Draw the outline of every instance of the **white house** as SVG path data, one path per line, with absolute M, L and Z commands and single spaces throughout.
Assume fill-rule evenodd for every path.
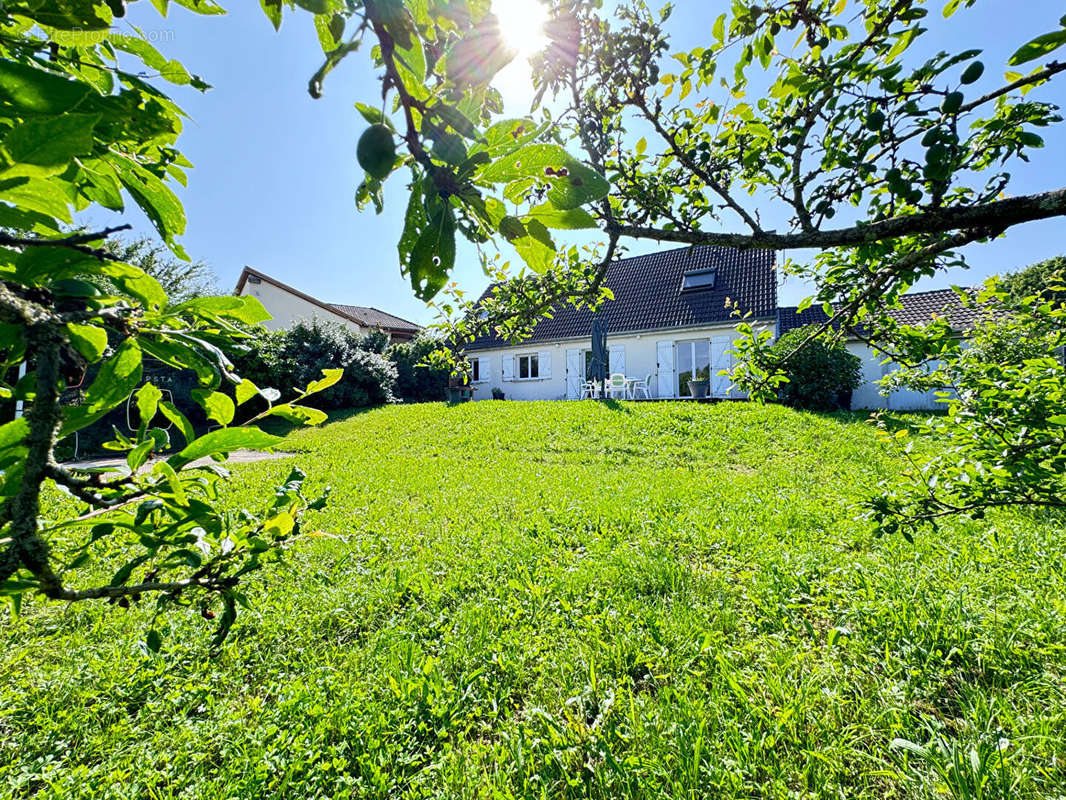
M 688 399 L 688 380 L 692 377 L 710 379 L 710 395 L 719 399 L 740 399 L 744 397 L 720 371 L 733 367 L 732 344 L 738 336 L 736 310 L 747 315 L 746 321 L 779 336 L 789 329 L 827 319 L 819 306 L 798 314 L 795 307 L 778 308 L 774 252 L 704 246 L 677 249 L 621 260 L 610 265 L 604 283 L 615 295 L 596 312 L 608 324 L 609 372 L 647 380 L 655 399 Z M 586 309 L 564 307 L 537 323 L 530 338 L 515 346 L 493 337 L 481 337 L 467 348 L 477 400 L 490 399 L 493 387 L 503 391 L 507 399 L 524 400 L 578 399 L 582 382 L 590 378 L 591 330 L 594 315 Z M 918 409 L 936 407 L 935 395 L 900 391 L 886 398 L 876 383 L 897 365 L 882 363 L 883 357 L 852 336 L 847 342 L 848 349 L 862 358 L 864 384 L 853 393 L 852 408 Z M 951 289 L 905 295 L 899 321 L 914 325 L 930 319 L 936 313 L 951 313 L 964 329 L 976 318 L 975 310 L 964 307 Z
M 247 295 L 257 297 L 273 318 L 264 324 L 270 330 L 286 329 L 301 321 L 316 320 L 341 324 L 357 333 L 364 334 L 374 329 L 381 329 L 389 335 L 390 341 L 406 341 L 412 339 L 421 328 L 416 324 L 372 307 L 325 303 L 259 271 L 246 266 L 241 273 L 234 293 L 239 296 Z
M 744 397 L 719 372 L 732 366 L 731 350 L 739 321 L 725 301 L 730 300 L 741 313 L 751 312 L 750 323 L 774 329 L 777 312 L 775 254 L 760 250 L 741 251 L 719 247 L 697 247 L 672 250 L 618 261 L 610 265 L 604 284 L 615 294 L 596 314 L 608 324 L 609 371 L 647 380 L 655 398 L 687 398 L 690 377 L 709 379 L 711 396 L 722 399 Z M 578 399 L 582 382 L 590 377 L 591 327 L 594 315 L 586 309 L 567 307 L 538 322 L 530 338 L 516 347 L 488 337 L 476 341 L 468 348 L 478 400 L 488 398 L 492 387 L 500 387 L 510 400 Z

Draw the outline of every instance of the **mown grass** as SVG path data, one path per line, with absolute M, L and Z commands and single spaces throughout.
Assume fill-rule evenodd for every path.
M 955 524 L 910 543 L 872 538 L 855 505 L 900 468 L 859 415 L 820 416 L 755 405 L 611 404 L 584 403 L 390 407 L 290 436 L 293 458 L 238 467 L 231 487 L 233 504 L 249 504 L 297 463 L 335 491 L 314 525 L 343 539 L 317 539 L 297 549 L 287 569 L 262 574 L 248 590 L 255 602 L 217 658 L 208 656 L 208 622 L 174 614 L 164 653 L 149 656 L 142 646 L 148 610 L 32 605 L 20 620 L 0 622 L 0 793 L 38 797 L 528 797 L 933 797 L 996 774 L 1020 797 L 1061 797 L 1066 781 L 1065 546 L 1061 521 L 1003 513 L 980 524 Z M 959 755 L 964 767 L 945 783 L 922 758 L 890 746 L 896 737 L 924 744 L 936 733 L 943 762 Z

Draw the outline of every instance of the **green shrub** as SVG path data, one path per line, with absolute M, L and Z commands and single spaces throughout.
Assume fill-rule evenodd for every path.
M 450 373 L 448 369 L 431 367 L 423 365 L 428 355 L 440 346 L 439 340 L 429 335 L 421 334 L 409 342 L 395 343 L 386 350 L 386 355 L 395 365 L 397 376 L 395 392 L 397 396 L 408 402 L 421 402 L 444 401 L 446 394 L 446 389 Z
M 1060 282 L 1066 274 L 1066 256 L 1059 256 L 1032 264 L 1022 269 L 1002 275 L 999 279 L 999 285 L 1012 301 L 1022 301 L 1030 297 L 1050 298 L 1055 295 L 1049 293 L 1048 286 L 1057 281 Z M 1061 294 L 1057 297 L 1061 302 Z
M 783 363 L 783 371 L 789 381 L 778 388 L 778 399 L 783 403 L 795 408 L 824 411 L 850 407 L 850 393 L 861 384 L 861 360 L 847 351 L 844 343 L 824 333 Z M 784 357 L 791 353 L 816 330 L 816 326 L 807 326 L 788 331 L 772 346 L 771 353 L 778 357 Z
M 384 354 L 389 346 L 389 335 L 378 327 L 368 332 L 360 341 L 360 349 L 379 354 Z
M 396 368 L 381 354 L 364 349 L 365 339 L 342 325 L 312 321 L 298 323 L 288 330 L 272 332 L 263 330 L 256 337 L 250 350 L 234 358 L 240 373 L 259 385 L 274 387 L 280 391 L 283 399 L 287 398 L 293 387 L 305 385 L 325 368 L 344 367 L 344 376 L 340 381 L 314 397 L 314 406 L 324 410 L 369 407 L 393 401 L 393 390 L 396 383 Z

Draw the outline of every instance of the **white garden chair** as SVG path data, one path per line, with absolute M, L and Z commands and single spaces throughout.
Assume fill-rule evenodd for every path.
M 599 391 L 597 382 L 589 380 L 581 383 L 581 390 L 580 399 L 596 399 L 599 395 Z
M 650 400 L 650 385 L 652 377 L 649 373 L 644 379 L 637 379 L 630 382 L 631 395 L 634 400 L 640 399 L 639 395 L 643 393 L 643 399 Z
M 612 373 L 607 382 L 605 388 L 605 396 L 609 398 L 621 397 L 625 400 L 628 396 L 626 376 L 622 373 Z

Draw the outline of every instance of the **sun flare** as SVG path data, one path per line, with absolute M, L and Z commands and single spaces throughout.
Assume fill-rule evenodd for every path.
M 545 47 L 548 42 L 543 28 L 548 20 L 548 10 L 539 0 L 493 0 L 492 9 L 499 21 L 500 33 L 506 46 L 515 52 L 517 59 L 525 60 Z

